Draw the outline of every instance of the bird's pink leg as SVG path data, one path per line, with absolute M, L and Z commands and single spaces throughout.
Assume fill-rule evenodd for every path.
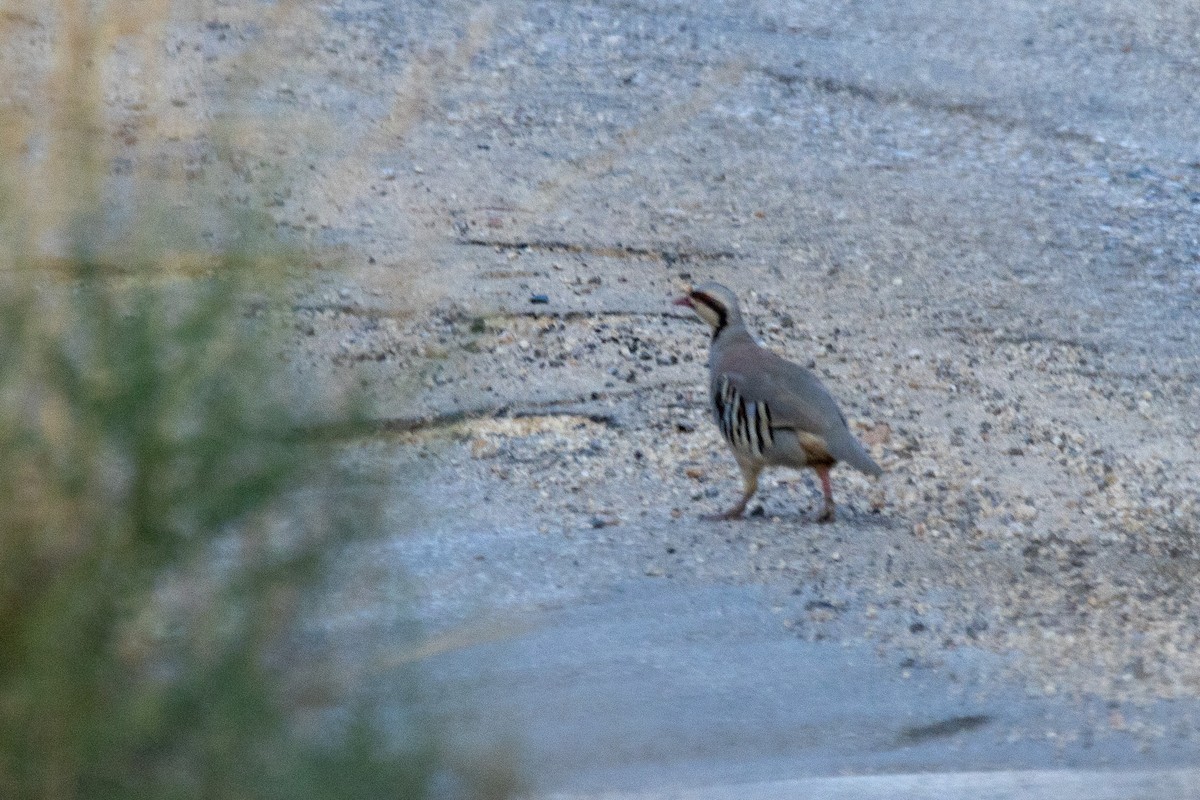
M 758 487 L 758 478 L 761 471 L 761 467 L 746 466 L 742 465 L 742 469 L 744 484 L 744 493 L 739 502 L 729 509 L 719 514 L 711 515 L 702 515 L 702 519 L 712 521 L 741 519 L 750 500 L 756 492 Z
M 818 518 L 818 522 L 832 522 L 835 518 L 835 504 L 833 499 L 831 482 L 830 477 L 830 468 L 827 466 L 818 466 L 814 468 L 821 480 L 824 499 L 824 506 L 822 511 Z

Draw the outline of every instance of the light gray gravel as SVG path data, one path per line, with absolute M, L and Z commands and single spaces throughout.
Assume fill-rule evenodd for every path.
M 852 653 L 846 675 L 887 687 L 876 710 L 898 730 L 908 680 L 930 699 L 967 683 L 989 696 L 1027 698 L 978 735 L 1028 744 L 979 760 L 983 739 L 938 738 L 925 765 L 937 769 L 1196 763 L 1199 675 L 1200 275 L 1200 11 L 1188 0 L 812 2 L 385 3 L 342 0 L 269 23 L 250 7 L 223 5 L 175 27 L 167 62 L 177 86 L 162 148 L 303 247 L 290 360 L 302 379 L 361 383 L 375 397 L 385 436 L 347 444 L 347 460 L 395 490 L 394 539 L 346 563 L 346 588 L 329 605 L 330 635 L 360 645 L 387 630 L 406 579 L 428 634 L 457 643 L 428 670 L 482 705 L 445 712 L 450 730 L 502 708 L 516 715 L 514 748 L 538 788 L 726 779 L 753 760 L 736 739 L 755 729 L 778 735 L 769 777 L 899 770 L 879 748 L 800 747 L 779 689 Z M 878 483 L 837 471 L 838 524 L 813 525 L 818 495 L 807 476 L 769 475 L 759 499 L 762 515 L 734 525 L 696 520 L 734 497 L 737 471 L 703 412 L 705 330 L 667 304 L 687 283 L 709 278 L 734 286 L 766 344 L 818 371 L 888 474 Z M 227 83 L 247 48 L 260 51 L 252 96 L 274 123 L 238 138 L 239 162 L 224 164 L 200 130 L 207 93 Z M 596 713 L 594 729 L 549 709 L 620 686 L 655 713 Z M 676 659 L 712 663 L 712 691 L 670 694 L 670 677 L 690 665 Z M 653 651 L 637 605 L 613 600 L 628 590 L 656 610 L 668 641 L 695 643 Z M 585 647 L 592 613 L 611 628 L 614 662 Z M 598 748 L 596 759 L 557 760 L 563 740 Z M 930 701 L 931 718 L 999 714 Z M 538 640 L 548 652 L 581 644 L 559 660 L 534 660 L 527 650 Z M 757 646 L 735 647 L 744 620 L 753 620 Z M 846 695 L 813 693 L 835 718 Z M 610 745 L 624 738 L 648 743 L 637 757 Z M 420 474 L 420 515 L 402 488 Z M 718 742 L 697 752 L 684 733 Z M 116 93 L 114 113 L 140 114 Z

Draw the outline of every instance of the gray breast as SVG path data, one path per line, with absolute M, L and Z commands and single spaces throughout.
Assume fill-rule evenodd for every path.
M 723 437 L 730 446 L 741 455 L 755 459 L 763 458 L 764 453 L 775 444 L 771 426 L 771 412 L 766 402 L 747 402 L 732 381 L 725 375 L 720 375 L 713 389 L 712 400 L 715 419 Z

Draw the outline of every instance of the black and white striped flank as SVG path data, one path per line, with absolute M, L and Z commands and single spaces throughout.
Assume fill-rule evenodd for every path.
M 739 452 L 755 458 L 762 458 L 764 451 L 774 445 L 770 409 L 765 402 L 746 402 L 728 376 L 722 375 L 718 380 L 712 399 L 715 418 L 724 439 Z

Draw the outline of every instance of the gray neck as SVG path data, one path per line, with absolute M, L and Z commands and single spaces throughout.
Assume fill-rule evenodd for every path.
M 754 341 L 752 336 L 740 318 L 736 316 L 731 318 L 725 326 L 714 331 L 712 342 L 713 347 L 719 346 L 723 347 L 738 341 Z

